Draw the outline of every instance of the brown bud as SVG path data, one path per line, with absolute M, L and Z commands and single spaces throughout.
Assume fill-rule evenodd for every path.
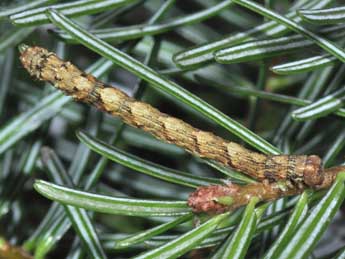
M 196 191 L 190 194 L 188 201 L 188 205 L 192 208 L 194 212 L 205 212 L 215 214 L 221 213 L 230 209 L 230 207 L 218 202 L 217 201 L 218 197 L 231 196 L 237 192 L 239 188 L 237 185 L 231 184 L 226 185 L 215 185 L 199 187 Z

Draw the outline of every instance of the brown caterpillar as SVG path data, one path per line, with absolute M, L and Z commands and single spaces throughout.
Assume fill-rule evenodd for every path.
M 320 157 L 313 155 L 279 155 L 269 156 L 249 150 L 236 143 L 227 141 L 211 133 L 195 128 L 183 121 L 163 113 L 146 103 L 135 100 L 120 90 L 99 81 L 94 77 L 83 72 L 69 62 L 62 61 L 53 53 L 41 47 L 30 47 L 25 45 L 20 47 L 21 53 L 20 60 L 27 71 L 33 76 L 42 81 L 47 81 L 75 99 L 94 105 L 98 108 L 120 118 L 127 124 L 144 130 L 164 141 L 181 147 L 191 153 L 200 157 L 212 159 L 231 167 L 261 181 L 266 180 L 272 183 L 280 181 L 286 181 L 301 189 L 306 185 L 312 187 L 320 185 L 324 177 Z

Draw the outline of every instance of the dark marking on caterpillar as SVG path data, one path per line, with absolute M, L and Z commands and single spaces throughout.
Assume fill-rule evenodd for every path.
M 236 143 L 228 141 L 210 133 L 195 128 L 181 120 L 161 112 L 147 103 L 137 101 L 120 90 L 108 85 L 85 73 L 69 62 L 63 61 L 53 53 L 41 47 L 35 46 L 26 48 L 22 53 L 20 58 L 23 65 L 31 75 L 40 80 L 50 82 L 57 88 L 79 101 L 85 102 L 122 119 L 126 123 L 135 127 L 141 128 L 161 140 L 178 145 L 194 155 L 215 160 L 225 165 L 230 166 L 260 181 L 267 180 L 271 182 L 277 182 L 283 180 L 290 181 L 297 186 L 306 185 L 312 187 L 322 183 L 323 174 L 321 159 L 316 155 L 309 156 L 303 155 L 297 156 L 281 155 L 269 156 L 249 150 Z

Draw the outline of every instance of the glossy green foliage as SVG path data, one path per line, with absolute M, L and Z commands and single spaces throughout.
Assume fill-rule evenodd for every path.
M 339 6 L 337 7 L 328 9 L 312 10 L 300 10 L 298 13 L 301 18 L 306 21 L 311 23 L 320 24 L 327 24 L 344 23 L 345 21 L 345 6 Z
M 181 148 L 161 141 L 140 129 L 135 129 L 95 108 L 77 102 L 50 87 L 48 82 L 34 81 L 21 66 L 16 48 L 19 43 L 43 46 L 108 84 L 121 89 L 137 99 L 145 102 L 196 127 L 265 154 L 318 154 L 326 168 L 344 163 L 345 145 L 344 123 L 345 43 L 344 2 L 336 0 L 257 1 L 243 0 L 198 0 L 188 1 L 166 0 L 67 0 L 23 0 L 0 2 L 0 253 L 5 240 L 22 247 L 36 258 L 210 258 L 214 259 L 237 258 L 345 258 L 344 242 L 338 234 L 344 232 L 342 213 L 338 213 L 345 196 L 344 175 L 340 173 L 329 190 L 305 190 L 298 196 L 260 203 L 254 196 L 246 207 L 216 215 L 195 213 L 188 205 L 189 194 L 201 186 L 229 183 L 254 184 L 256 180 L 215 161 L 194 156 Z M 226 196 L 222 202 L 234 201 Z

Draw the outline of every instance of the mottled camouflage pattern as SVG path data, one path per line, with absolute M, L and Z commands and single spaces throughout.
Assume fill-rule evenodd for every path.
M 261 181 L 266 180 L 272 183 L 284 180 L 288 180 L 291 185 L 301 188 L 305 185 L 310 186 L 319 185 L 323 179 L 321 167 L 321 160 L 318 156 L 294 155 L 283 155 L 269 156 L 251 151 L 236 143 L 227 141 L 211 133 L 195 128 L 183 121 L 163 113 L 146 103 L 138 101 L 130 97 L 122 91 L 102 83 L 92 76 L 85 73 L 69 62 L 62 61 L 53 53 L 43 48 L 37 47 L 26 47 L 23 51 L 20 58 L 23 65 L 30 74 L 40 80 L 49 82 L 57 88 L 76 99 L 96 106 L 96 107 L 122 119 L 125 123 L 143 130 L 166 142 L 174 144 L 183 148 L 189 152 L 200 157 L 212 159 L 231 167 Z

